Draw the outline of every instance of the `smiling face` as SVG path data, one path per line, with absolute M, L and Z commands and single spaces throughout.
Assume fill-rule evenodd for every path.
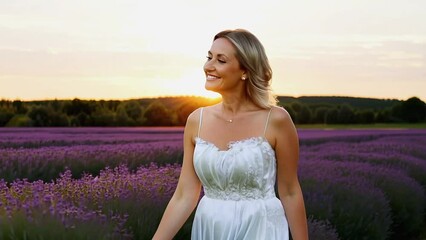
M 244 81 L 242 81 L 242 77 L 245 77 L 245 73 L 243 69 L 241 69 L 240 64 L 236 57 L 236 52 L 235 48 L 230 41 L 224 38 L 217 38 L 213 43 L 208 53 L 207 60 L 204 66 L 204 71 L 206 75 L 206 79 L 205 88 L 208 90 L 214 91 L 222 94 L 228 91 L 234 91 L 237 89 L 244 89 Z

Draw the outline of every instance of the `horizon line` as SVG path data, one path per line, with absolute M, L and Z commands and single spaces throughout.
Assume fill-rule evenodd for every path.
M 109 98 L 111 99 L 103 98 L 84 98 L 80 97 L 64 98 L 56 98 L 34 99 L 25 99 L 25 100 L 18 98 L 12 99 L 4 98 L 0 98 L 0 101 L 16 101 L 26 102 L 49 101 L 56 101 L 54 100 L 63 101 L 72 100 L 76 99 L 88 101 L 127 101 L 143 99 L 152 99 L 171 98 L 175 98 L 188 97 L 209 99 L 214 100 L 222 98 L 220 97 L 209 97 L 200 95 L 182 94 L 180 95 L 169 95 L 147 96 L 143 96 L 135 98 Z M 389 100 L 393 100 L 404 101 L 410 98 L 415 97 L 425 101 L 419 97 L 414 95 L 406 99 L 396 98 L 386 97 L 388 98 L 380 97 L 354 96 L 348 95 L 300 95 L 283 95 L 277 94 L 275 95 L 277 98 L 282 97 L 290 97 L 294 98 L 311 97 L 321 97 L 344 98 L 353 98 L 370 99 Z

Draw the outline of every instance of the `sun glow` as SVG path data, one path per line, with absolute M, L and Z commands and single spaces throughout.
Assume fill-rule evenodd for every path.
M 34 100 L 71 98 L 94 99 L 121 99 L 172 96 L 194 96 L 217 98 L 219 94 L 206 90 L 204 86 L 206 80 L 202 68 L 214 34 L 224 29 L 245 28 L 257 35 L 264 45 L 273 69 L 273 90 L 276 95 L 342 95 L 405 99 L 414 96 L 426 100 L 426 90 L 424 51 L 426 44 L 425 16 L 426 1 L 419 0 L 405 1 L 340 1 L 336 0 L 316 1 L 290 1 L 266 0 L 260 4 L 246 4 L 242 1 L 217 0 L 214 4 L 195 0 L 167 1 L 167 9 L 164 1 L 152 1 L 148 6 L 145 1 L 115 0 L 104 0 L 100 9 L 98 1 L 15 1 L 3 1 L 0 14 L 0 99 Z
M 177 89 L 179 89 L 180 94 L 199 96 L 208 98 L 213 99 L 219 98 L 220 96 L 218 93 L 206 90 L 204 84 L 205 86 L 205 76 L 202 70 L 201 71 L 199 67 L 193 67 L 195 68 L 191 70 L 182 75 L 181 80 L 181 86 L 176 86 Z

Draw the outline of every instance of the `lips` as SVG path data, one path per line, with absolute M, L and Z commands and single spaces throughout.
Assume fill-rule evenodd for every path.
M 212 81 L 215 80 L 220 79 L 220 77 L 213 75 L 208 74 L 206 77 L 206 78 L 208 81 Z

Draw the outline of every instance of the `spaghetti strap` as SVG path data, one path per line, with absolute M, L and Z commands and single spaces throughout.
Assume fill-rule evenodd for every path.
M 264 138 L 266 135 L 266 133 L 269 121 L 270 115 L 272 110 L 272 106 L 269 111 L 265 125 L 263 136 Z
M 200 133 L 202 122 L 203 108 L 203 107 L 200 109 L 199 124 L 197 136 L 199 139 Z

